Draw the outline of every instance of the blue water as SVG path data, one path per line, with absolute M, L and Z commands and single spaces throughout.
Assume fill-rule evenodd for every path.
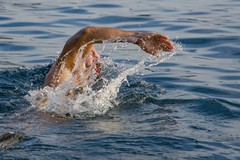
M 0 5 L 0 134 L 14 132 L 22 135 L 21 140 L 10 144 L 0 151 L 0 159 L 142 159 L 240 159 L 240 129 L 239 125 L 240 117 L 240 30 L 240 1 L 236 0 L 209 1 L 203 0 L 197 2 L 180 0 L 170 1 L 165 0 L 111 1 L 103 0 L 98 2 L 93 0 L 85 1 L 71 0 L 66 2 L 62 0 L 57 1 L 43 0 L 36 2 L 27 0 L 17 1 L 1 0 Z M 105 113 L 83 118 L 65 118 L 54 113 L 40 111 L 32 107 L 32 102 L 27 99 L 31 92 L 39 90 L 43 83 L 44 76 L 52 63 L 59 54 L 66 40 L 80 29 L 89 25 L 105 26 L 140 31 L 151 31 L 160 32 L 167 35 L 176 43 L 181 45 L 183 49 L 167 60 L 154 66 L 141 68 L 134 74 L 129 74 L 122 83 L 116 99 L 117 103 Z M 149 56 L 130 45 L 126 46 L 115 44 L 104 47 L 100 45 L 101 54 L 119 64 L 133 66 L 140 60 Z

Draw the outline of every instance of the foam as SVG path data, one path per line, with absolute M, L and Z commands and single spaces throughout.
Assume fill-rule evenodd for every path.
M 176 48 L 174 52 L 168 53 L 161 53 L 161 58 L 157 58 L 152 56 L 147 56 L 147 58 L 138 61 L 138 63 L 129 68 L 123 68 L 123 64 L 117 64 L 108 58 L 103 59 L 105 67 L 104 66 L 103 73 L 97 82 L 93 72 L 92 75 L 88 75 L 90 78 L 84 83 L 78 86 L 73 86 L 70 80 L 60 85 L 55 89 L 48 87 L 42 89 L 29 91 L 29 95 L 25 97 L 32 105 L 32 107 L 48 112 L 53 112 L 60 116 L 64 117 L 79 118 L 86 118 L 93 117 L 97 115 L 101 115 L 106 113 L 110 109 L 117 105 L 118 103 L 116 99 L 119 92 L 119 89 L 128 76 L 132 75 L 145 68 L 154 66 L 170 58 L 176 53 L 181 50 L 181 45 L 175 44 Z M 76 63 L 81 63 L 85 60 L 79 59 Z M 91 84 L 89 87 L 89 82 Z M 81 50 L 78 51 L 81 52 Z M 91 69 L 94 70 L 94 68 Z M 78 91 L 81 90 L 81 92 Z

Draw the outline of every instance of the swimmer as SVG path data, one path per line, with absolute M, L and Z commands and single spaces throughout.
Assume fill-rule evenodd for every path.
M 91 73 L 93 68 L 95 69 L 95 74 L 99 75 L 101 70 L 101 65 L 98 61 L 100 56 L 94 47 L 94 44 L 107 42 L 114 43 L 122 42 L 125 43 L 130 43 L 138 45 L 144 51 L 157 57 L 161 56 L 160 51 L 173 51 L 174 47 L 173 43 L 169 39 L 169 38 L 163 35 L 158 33 L 148 32 L 140 32 L 128 31 L 115 28 L 99 27 L 93 27 L 89 26 L 82 29 L 68 39 L 60 55 L 54 64 L 53 64 L 45 78 L 44 85 L 50 87 L 55 88 L 66 81 L 67 81 L 69 77 L 73 80 L 73 83 L 77 85 L 83 83 L 88 77 Z M 79 58 L 86 60 L 82 63 L 76 63 Z M 80 68 L 85 68 L 85 70 L 79 69 Z M 84 74 L 85 76 L 79 76 Z M 79 54 L 82 52 L 84 54 Z M 85 77 L 81 79 L 80 77 Z M 78 64 L 78 66 L 74 65 Z M 78 51 L 81 50 L 81 52 Z M 91 68 L 91 70 L 88 69 Z

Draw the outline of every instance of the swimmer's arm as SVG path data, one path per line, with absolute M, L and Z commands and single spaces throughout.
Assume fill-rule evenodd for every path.
M 137 45 L 141 48 L 146 52 L 158 57 L 160 57 L 160 51 L 172 51 L 174 47 L 172 42 L 165 36 L 161 34 L 149 32 L 145 33 L 140 32 L 128 31 L 115 28 L 99 27 L 87 27 L 82 29 L 70 38 L 66 43 L 60 55 L 56 61 L 51 68 L 49 72 L 45 78 L 44 86 L 56 87 L 57 86 L 66 79 L 66 78 L 71 72 L 75 64 L 76 58 L 78 55 L 79 48 L 83 50 L 84 55 L 91 53 L 92 48 L 94 43 L 100 43 L 109 42 L 114 43 L 119 42 L 132 43 Z
M 161 34 L 157 33 L 147 32 L 148 33 L 129 31 L 123 30 L 115 28 L 101 27 L 85 27 L 70 38 L 66 44 L 71 48 L 75 47 L 78 48 L 87 44 L 91 44 L 98 43 L 105 43 L 103 42 L 112 43 L 122 42 L 136 44 L 146 52 L 156 56 L 160 56 L 160 51 L 172 51 L 174 47 L 172 42 L 165 36 Z M 86 49 L 88 48 L 87 46 Z

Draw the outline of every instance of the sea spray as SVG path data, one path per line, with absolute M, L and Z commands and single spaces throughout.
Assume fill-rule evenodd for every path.
M 67 84 L 61 85 L 55 89 L 48 87 L 38 90 L 29 91 L 30 96 L 27 97 L 30 102 L 31 102 L 33 107 L 36 107 L 44 110 L 48 112 L 54 112 L 63 117 L 68 116 L 76 118 L 80 118 L 91 117 L 98 115 L 104 114 L 117 103 L 115 100 L 119 91 L 119 89 L 122 83 L 126 78 L 128 76 L 136 73 L 139 68 L 142 68 L 144 62 L 143 60 L 133 67 L 125 70 L 122 72 L 115 78 L 108 81 L 106 80 L 99 90 L 95 91 L 90 87 L 84 87 L 85 93 L 78 93 L 76 97 L 66 97 L 66 93 L 70 88 Z
M 95 74 L 90 75 L 89 81 L 91 81 L 92 85 L 80 85 L 74 88 L 74 86 L 70 83 L 64 83 L 55 88 L 46 87 L 42 89 L 38 90 L 33 90 L 29 91 L 29 96 L 26 97 L 28 101 L 33 105 L 31 106 L 47 112 L 53 112 L 62 117 L 78 118 L 82 119 L 104 114 L 111 108 L 118 104 L 117 98 L 119 91 L 119 89 L 124 81 L 126 81 L 128 76 L 132 75 L 146 68 L 151 67 L 160 63 L 173 56 L 176 52 L 181 50 L 181 46 L 177 44 L 174 46 L 177 46 L 175 51 L 170 53 L 168 52 L 161 52 L 161 58 L 157 58 L 152 56 L 148 56 L 138 61 L 138 63 L 128 68 L 123 68 L 124 64 L 118 64 L 114 62 L 108 58 L 103 58 L 105 69 L 103 70 L 100 78 L 96 80 Z M 77 61 L 82 63 L 82 59 Z M 99 86 L 98 82 L 102 82 Z M 72 82 L 70 80 L 66 82 Z M 85 83 L 88 84 L 88 82 Z

